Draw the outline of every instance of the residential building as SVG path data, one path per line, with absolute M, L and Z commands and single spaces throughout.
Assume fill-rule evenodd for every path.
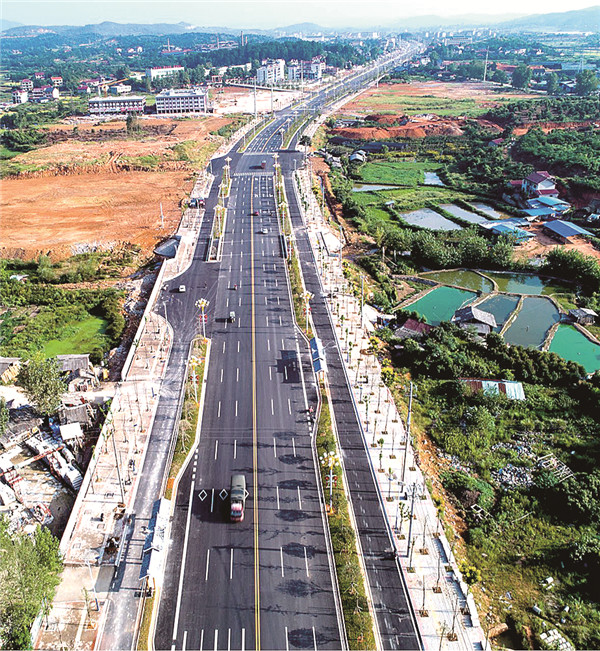
M 594 324 L 595 320 L 599 315 L 593 310 L 589 308 L 578 308 L 569 310 L 569 315 L 576 323 L 581 324 Z
M 87 95 L 91 94 L 91 89 L 89 85 L 85 83 L 81 84 L 77 87 L 77 94 L 86 95 L 87 93 Z
M 89 113 L 95 115 L 126 114 L 135 113 L 143 113 L 146 105 L 146 98 L 141 96 L 135 96 L 112 97 L 92 97 L 89 101 Z
M 12 92 L 12 100 L 13 104 L 20 104 L 27 103 L 29 99 L 28 93 L 27 91 L 18 89 Z
M 287 70 L 287 76 L 289 80 L 318 80 L 322 78 L 325 65 L 323 61 L 318 58 L 311 59 L 313 60 L 303 61 L 292 60 L 288 63 Z
M 33 81 L 29 79 L 25 79 L 21 80 L 20 85 L 21 90 L 27 91 L 31 91 L 33 88 Z
M 572 239 L 579 236 L 592 236 L 592 233 L 570 222 L 559 220 L 556 220 L 545 223 L 543 226 L 543 230 L 549 235 L 564 244 L 568 243 Z
M 530 197 L 553 196 L 558 198 L 558 191 L 555 184 L 554 178 L 546 171 L 537 171 L 532 173 L 522 181 L 522 189 L 525 196 Z
M 116 84 L 112 86 L 110 86 L 110 93 L 114 95 L 119 95 L 131 92 L 132 88 L 131 85 L 125 84 Z
M 47 85 L 40 88 L 34 88 L 29 94 L 30 101 L 40 103 L 56 100 L 60 99 L 60 92 L 58 88 L 50 85 Z
M 194 88 L 192 89 L 166 89 L 156 95 L 156 110 L 158 114 L 207 113 L 209 108 L 208 91 L 204 88 Z
M 401 339 L 410 338 L 418 339 L 427 334 L 433 330 L 433 326 L 409 317 L 402 326 L 394 330 L 394 336 Z
M 261 65 L 257 70 L 257 83 L 263 85 L 272 85 L 285 79 L 285 61 L 282 59 L 270 59 L 268 60 L 263 60 Z
M 183 72 L 185 68 L 182 66 L 175 65 L 177 66 L 171 66 L 151 67 L 146 70 L 146 75 L 152 82 L 152 80 L 174 75 L 180 72 Z
M 40 71 L 41 72 L 35 72 L 34 75 L 34 79 L 39 80 L 44 79 L 45 77 L 45 73 Z
M 60 76 L 51 76 L 50 80 L 53 86 L 58 87 L 62 87 L 64 82 L 63 83 L 63 78 Z

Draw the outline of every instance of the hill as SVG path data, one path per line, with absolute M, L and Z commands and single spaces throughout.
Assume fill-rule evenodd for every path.
M 585 9 L 556 13 L 532 15 L 503 23 L 500 27 L 509 29 L 542 32 L 600 32 L 600 6 L 594 6 Z

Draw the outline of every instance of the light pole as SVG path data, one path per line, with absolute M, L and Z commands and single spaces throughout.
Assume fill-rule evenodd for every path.
M 332 495 L 334 479 L 333 468 L 340 462 L 338 454 L 334 451 L 330 451 L 324 453 L 320 458 L 321 463 L 323 467 L 329 467 L 329 510 L 331 513 L 332 507 Z
M 205 310 L 208 306 L 210 302 L 206 299 L 202 298 L 197 300 L 195 304 L 197 308 L 201 310 L 202 334 L 204 339 L 206 338 L 205 325 Z
M 306 322 L 306 331 L 308 334 L 309 326 L 309 302 L 314 296 L 313 294 L 307 291 L 304 295 L 305 300 Z

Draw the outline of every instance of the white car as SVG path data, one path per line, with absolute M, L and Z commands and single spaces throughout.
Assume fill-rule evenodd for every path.
M 269 232 L 269 231 L 267 227 L 263 227 L 261 230 L 261 233 L 264 234 L 268 234 Z
M 185 293 L 186 291 L 186 286 L 184 285 L 180 285 L 178 289 L 179 293 Z

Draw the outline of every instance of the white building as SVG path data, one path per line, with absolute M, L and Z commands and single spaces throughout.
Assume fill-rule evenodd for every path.
M 116 84 L 110 87 L 110 93 L 114 95 L 119 95 L 131 92 L 132 89 L 131 85 L 125 84 Z
M 323 61 L 317 58 L 307 61 L 303 61 L 291 60 L 288 65 L 287 70 L 287 75 L 289 80 L 318 80 L 322 78 L 325 65 Z
M 161 67 L 153 67 L 146 69 L 146 77 L 152 80 L 169 76 L 185 71 L 183 66 L 163 66 Z
M 89 99 L 89 110 L 90 114 L 95 115 L 124 114 L 137 113 L 143 113 L 146 103 L 146 98 L 141 96 L 125 96 L 121 97 L 94 97 Z
M 33 88 L 33 81 L 29 79 L 23 79 L 20 83 L 21 90 L 27 91 L 31 91 Z
M 24 90 L 17 89 L 12 92 L 12 98 L 13 104 L 20 104 L 27 103 L 29 98 L 28 96 L 28 92 Z
M 38 103 L 42 103 L 60 99 L 60 92 L 58 88 L 50 85 L 47 85 L 40 88 L 35 88 L 29 93 L 29 97 L 30 101 Z
M 257 70 L 257 83 L 263 85 L 272 85 L 285 79 L 285 61 L 282 59 L 273 59 L 275 60 L 268 59 L 263 61 L 261 66 Z
M 192 89 L 170 89 L 164 90 L 156 95 L 156 111 L 160 114 L 204 113 L 208 111 L 209 106 L 207 89 L 201 88 L 194 88 Z

